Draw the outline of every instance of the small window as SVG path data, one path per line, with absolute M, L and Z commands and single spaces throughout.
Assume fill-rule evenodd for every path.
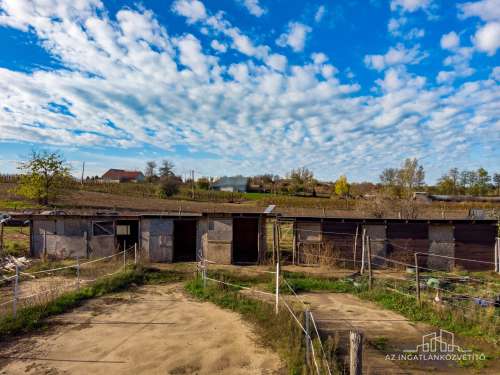
M 209 231 L 214 231 L 215 229 L 214 221 L 213 220 L 209 220 Z
M 130 235 L 131 233 L 130 225 L 117 225 L 116 228 L 116 234 L 119 235 Z
M 95 236 L 99 236 L 114 235 L 114 225 L 113 221 L 103 221 L 101 222 L 94 222 L 93 225 L 93 235 Z

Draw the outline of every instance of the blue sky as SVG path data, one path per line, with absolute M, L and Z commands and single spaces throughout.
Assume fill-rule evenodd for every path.
M 500 173 L 500 162 L 500 0 L 457 1 L 401 0 L 292 1 L 288 0 L 176 0 L 110 1 L 91 0 L 0 0 L 0 172 L 14 172 L 17 164 L 32 148 L 61 149 L 77 174 L 84 160 L 89 174 L 101 174 L 108 168 L 143 169 L 146 160 L 172 159 L 181 175 L 193 168 L 198 175 L 255 174 L 269 172 L 284 174 L 293 167 L 308 166 L 321 179 L 334 179 L 345 173 L 351 181 L 376 180 L 382 168 L 400 165 L 406 157 L 418 157 L 427 170 L 427 182 L 432 182 L 449 168 L 486 168 Z

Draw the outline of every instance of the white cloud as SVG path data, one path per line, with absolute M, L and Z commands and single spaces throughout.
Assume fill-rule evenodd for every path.
M 452 50 L 460 46 L 460 39 L 458 35 L 453 31 L 450 32 L 443 35 L 441 38 L 440 42 L 441 48 L 445 49 Z
M 462 18 L 473 17 L 478 17 L 487 22 L 490 21 L 496 21 L 500 20 L 500 0 L 480 0 L 482 1 L 469 2 L 457 5 L 461 11 L 460 15 Z
M 267 57 L 266 61 L 265 61 L 268 66 L 278 71 L 283 71 L 286 69 L 287 63 L 287 58 L 284 56 L 280 54 L 272 54 Z
M 316 23 L 320 23 L 323 18 L 326 12 L 326 9 L 324 5 L 320 5 L 322 6 L 319 6 L 315 14 L 314 19 Z
M 207 17 L 206 9 L 203 3 L 197 0 L 177 0 L 172 4 L 172 9 L 174 12 L 187 18 L 188 23 L 194 23 L 204 19 Z
M 477 49 L 486 53 L 491 56 L 496 54 L 497 49 L 500 48 L 500 22 L 490 22 L 485 25 L 477 30 L 473 38 L 474 43 Z
M 223 53 L 227 51 L 227 46 L 219 41 L 214 39 L 213 41 L 212 39 L 211 46 L 212 48 L 217 51 Z
M 459 16 L 462 18 L 478 17 L 486 23 L 478 27 L 472 40 L 477 50 L 484 52 L 491 56 L 495 55 L 497 50 L 500 46 L 500 0 L 480 0 L 482 1 L 470 2 L 458 5 L 460 12 Z
M 391 10 L 395 10 L 400 9 L 403 11 L 412 12 L 414 12 L 420 9 L 427 9 L 431 4 L 431 0 L 391 0 L 391 5 L 390 3 Z
M 249 12 L 251 14 L 257 17 L 259 17 L 266 13 L 266 9 L 261 6 L 260 7 L 259 0 L 239 0 L 245 7 Z
M 364 61 L 366 66 L 372 69 L 379 70 L 383 70 L 391 66 L 397 65 L 414 64 L 418 63 L 427 56 L 425 53 L 420 52 L 418 46 L 416 46 L 410 49 L 406 49 L 403 44 L 399 43 L 395 47 L 391 47 L 385 55 L 365 55 Z
M 294 52 L 300 52 L 304 50 L 307 34 L 311 32 L 312 28 L 304 24 L 297 22 L 290 22 L 288 25 L 288 31 L 280 35 L 276 42 L 280 47 L 290 46 Z

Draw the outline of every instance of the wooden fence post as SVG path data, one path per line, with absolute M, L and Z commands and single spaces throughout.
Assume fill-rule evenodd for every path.
M 362 362 L 363 346 L 362 342 L 363 340 L 363 336 L 360 332 L 356 331 L 350 331 L 349 340 L 350 338 L 350 375 L 362 375 Z
M 138 242 L 134 243 L 134 263 L 136 266 L 138 261 L 137 256 L 137 243 Z
M 418 259 L 418 254 L 416 253 L 414 255 L 415 263 L 415 267 L 416 287 L 416 296 L 419 306 L 421 306 L 420 286 L 419 268 Z
M 373 281 L 372 267 L 371 258 L 371 239 L 368 235 L 366 239 L 367 247 L 368 267 L 369 284 L 369 288 L 370 290 L 372 289 Z
M 366 228 L 363 228 L 362 233 L 362 248 L 361 261 L 360 274 L 362 274 L 364 273 L 365 261 L 366 241 Z
M 356 228 L 355 238 L 354 241 L 353 258 L 353 269 L 357 268 L 356 267 L 356 263 L 357 247 L 357 243 L 358 235 L 359 225 L 357 225 Z
M 76 264 L 77 276 L 77 290 L 81 289 L 80 288 L 80 267 L 79 258 L 77 255 L 76 259 L 77 265 Z

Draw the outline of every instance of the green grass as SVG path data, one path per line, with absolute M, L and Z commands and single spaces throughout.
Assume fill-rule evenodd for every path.
M 18 310 L 17 316 L 13 317 L 12 315 L 0 318 L 0 342 L 10 336 L 43 328 L 47 325 L 45 319 L 53 315 L 61 314 L 81 305 L 86 300 L 93 298 L 102 296 L 106 294 L 121 291 L 135 285 L 150 284 L 157 284 L 171 282 L 185 281 L 188 275 L 182 272 L 160 270 L 138 267 L 126 270 L 113 276 L 100 279 L 90 286 L 81 288 L 80 290 L 66 293 L 46 304 L 28 307 Z

